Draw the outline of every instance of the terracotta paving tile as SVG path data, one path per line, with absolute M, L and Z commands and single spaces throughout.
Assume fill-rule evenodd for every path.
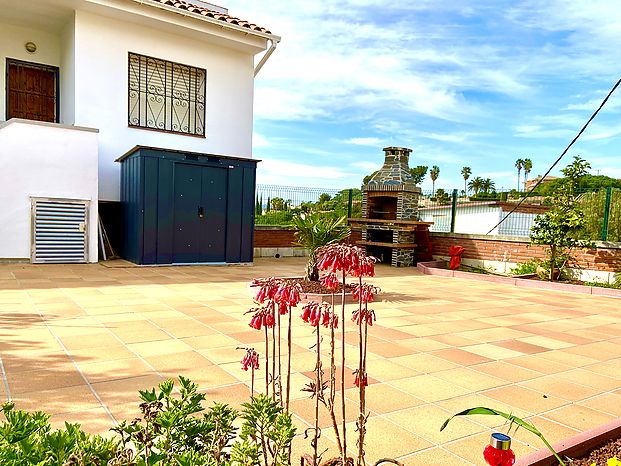
M 528 354 L 536 354 L 550 351 L 549 349 L 521 341 L 513 340 L 508 340 L 506 341 L 499 341 L 494 343 L 494 345 L 521 353 Z
M 580 405 L 588 407 L 617 417 L 621 417 L 621 389 L 613 392 L 603 394 L 580 402 Z
M 78 386 L 86 383 L 71 364 L 61 366 L 57 366 L 53 369 L 13 373 L 7 373 L 8 384 L 12 395 L 19 396 L 32 392 Z
M 138 376 L 151 374 L 153 371 L 146 363 L 137 357 L 126 359 L 118 359 L 106 361 L 86 363 L 79 364 L 81 371 L 87 378 L 91 384 L 99 382 L 109 381 L 129 378 Z
M 488 374 L 501 379 L 511 382 L 518 382 L 532 379 L 543 376 L 542 373 L 504 362 L 505 361 L 494 361 L 489 363 L 479 364 L 475 366 L 471 366 L 471 369 Z
M 467 394 L 469 390 L 431 375 L 426 374 L 413 377 L 391 381 L 390 384 L 399 389 L 428 402 L 433 402 Z
M 585 370 L 616 378 L 621 380 L 621 358 L 618 358 L 603 362 L 598 363 L 584 367 Z
M 537 357 L 537 354 L 532 356 L 524 356 L 507 360 L 506 362 L 513 365 L 539 372 L 543 374 L 552 374 L 565 371 L 572 369 L 573 368 L 569 365 Z
M 49 414 L 56 414 L 97 408 L 101 406 L 99 402 L 87 386 L 84 384 L 70 387 L 30 392 L 20 395 L 14 396 L 12 400 L 15 403 L 16 409 L 31 411 L 41 410 Z
M 440 447 L 435 447 L 400 459 L 401 462 L 408 465 L 445 466 L 450 465 L 472 465 L 474 464 Z
M 621 415 L 621 343 L 618 299 L 513 287 L 500 284 L 422 275 L 414 269 L 398 269 L 380 264 L 372 282 L 384 290 L 375 306 L 379 319 L 369 338 L 367 407 L 370 411 L 367 460 L 390 454 L 400 458 L 405 465 L 482 464 L 481 449 L 487 444 L 491 429 L 507 430 L 505 420 L 491 415 L 454 419 L 442 434 L 438 426 L 450 415 L 470 407 L 487 406 L 530 418 L 553 440 Z M 251 373 L 240 370 L 241 346 L 252 346 L 263 352 L 263 333 L 250 331 L 245 311 L 253 304 L 248 284 L 254 276 L 299 275 L 305 264 L 305 258 L 256 260 L 254 267 L 168 267 L 148 268 L 92 264 L 52 266 L 0 264 L 0 328 L 0 355 L 13 397 L 28 407 L 43 407 L 56 415 L 53 422 L 80 421 L 88 430 L 106 433 L 113 421 L 105 407 L 117 419 L 138 415 L 138 390 L 152 387 L 167 377 L 187 376 L 197 382 L 209 401 L 227 402 L 237 407 L 250 395 Z M 294 457 L 311 449 L 301 433 L 311 422 L 315 404 L 302 389 L 312 378 L 315 356 L 308 348 L 316 341 L 310 329 L 297 320 L 298 308 L 293 323 L 291 394 L 294 418 L 301 431 L 294 443 Z M 357 359 L 357 335 L 353 327 L 348 330 L 345 351 L 347 359 L 346 379 L 350 446 L 354 447 L 357 390 L 353 387 L 352 369 Z M 520 430 L 513 445 L 519 456 L 541 446 L 539 440 Z M 323 435 L 319 446 L 332 449 L 325 455 L 336 453 L 327 414 L 322 406 Z M 61 345 L 90 379 L 103 407 L 87 386 Z M 264 357 L 255 377 L 255 390 L 264 387 Z M 0 384 L 0 396 L 5 396 L 4 384 Z M 356 306 L 347 305 L 347 314 Z
M 575 402 L 588 398 L 597 394 L 598 390 L 574 383 L 562 378 L 557 374 L 540 378 L 520 383 L 520 385 L 540 392 L 546 395 L 552 395 L 556 397 L 564 399 L 568 401 Z
M 483 392 L 485 396 L 502 402 L 507 401 L 512 405 L 531 413 L 536 414 L 542 413 L 565 405 L 569 402 L 552 395 L 546 395 L 540 392 L 534 391 L 526 387 L 512 385 L 493 389 Z
M 439 431 L 442 424 L 454 413 L 431 404 L 428 404 L 403 410 L 386 415 L 385 418 L 403 427 L 409 431 L 413 432 L 436 445 L 445 443 L 474 434 L 484 431 L 485 427 L 476 424 L 465 418 L 458 418 L 451 422 L 443 432 Z
M 456 364 L 467 366 L 492 361 L 492 359 L 487 357 L 457 348 L 452 348 L 450 349 L 441 350 L 433 352 L 434 356 L 450 361 Z
M 507 381 L 499 378 L 476 371 L 471 368 L 464 368 L 466 367 L 433 373 L 434 376 L 444 380 L 455 384 L 472 391 L 479 391 L 500 386 L 507 385 Z
M 100 407 L 86 410 L 68 412 L 52 416 L 50 422 L 53 428 L 64 428 L 65 422 L 80 424 L 85 431 L 95 434 L 100 434 L 104 436 L 111 436 L 110 429 L 114 426 L 114 422 L 103 408 Z
M 407 368 L 416 370 L 422 373 L 429 373 L 460 367 L 458 364 L 453 363 L 441 358 L 436 357 L 430 354 L 422 353 L 407 356 L 392 358 L 389 360 Z
M 578 434 L 581 431 L 551 420 L 543 416 L 533 416 L 524 418 L 528 422 L 534 425 L 538 430 L 544 434 L 546 439 L 553 444 L 560 441 L 565 440 Z M 540 439 L 534 436 L 529 434 L 525 435 L 519 435 L 520 440 L 530 446 L 536 449 L 539 449 L 544 447 L 541 442 Z
M 424 401 L 416 397 L 410 395 L 387 384 L 383 383 L 374 385 L 371 390 L 366 391 L 366 408 L 378 414 L 384 414 L 409 408 L 423 404 Z M 346 398 L 354 402 L 358 401 L 359 390 L 356 388 L 346 390 Z
M 302 399 L 292 400 L 290 404 L 291 409 L 298 416 L 310 425 L 314 424 L 315 401 L 307 396 Z M 352 422 L 358 417 L 358 403 L 350 400 L 346 397 L 346 410 L 347 422 Z M 330 415 L 326 407 L 320 404 L 319 409 L 319 426 L 324 429 L 332 426 Z M 337 421 L 340 425 L 342 417 L 340 416 L 341 402 L 341 397 L 337 394 L 335 401 Z
M 576 429 L 583 431 L 599 426 L 613 420 L 616 416 L 604 413 L 579 404 L 569 406 L 565 406 L 551 412 L 545 413 L 544 417 Z
M 183 374 L 187 371 L 203 368 L 207 368 L 213 364 L 210 360 L 197 352 L 189 350 L 184 352 L 170 353 L 160 355 L 144 356 L 144 360 L 152 366 L 157 371 L 164 371 L 168 372 L 175 371 L 179 374 Z
M 405 345 L 397 343 L 383 342 L 373 343 L 367 346 L 367 351 L 374 354 L 387 358 L 390 358 L 403 356 L 410 355 L 417 352 Z

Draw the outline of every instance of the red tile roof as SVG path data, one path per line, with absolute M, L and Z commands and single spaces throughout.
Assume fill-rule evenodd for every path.
M 272 33 L 267 29 L 239 18 L 235 17 L 212 10 L 202 6 L 196 5 L 188 1 L 182 0 L 152 0 L 161 4 L 183 10 L 203 16 L 246 28 L 255 31 L 268 34 Z

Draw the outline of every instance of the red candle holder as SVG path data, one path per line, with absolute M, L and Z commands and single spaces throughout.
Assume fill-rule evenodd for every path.
M 515 462 L 515 455 L 511 448 L 511 438 L 507 435 L 500 433 L 493 433 L 491 436 L 490 442 L 484 450 L 483 454 L 484 458 L 488 465 L 493 466 L 512 466 Z

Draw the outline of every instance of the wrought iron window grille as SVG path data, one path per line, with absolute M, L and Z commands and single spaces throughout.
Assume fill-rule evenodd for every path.
M 159 59 L 130 52 L 128 56 L 128 126 L 199 136 L 205 136 L 206 70 L 165 60 Z

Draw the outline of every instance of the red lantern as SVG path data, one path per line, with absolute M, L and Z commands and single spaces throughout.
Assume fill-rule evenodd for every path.
M 512 466 L 515 462 L 515 455 L 511 448 L 511 438 L 505 434 L 499 433 L 494 433 L 491 435 L 490 444 L 484 449 L 483 456 L 489 466 Z

